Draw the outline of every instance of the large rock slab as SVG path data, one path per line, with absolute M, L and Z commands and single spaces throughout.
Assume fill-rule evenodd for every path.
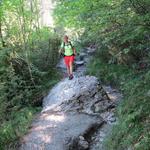
M 103 118 L 100 113 L 107 111 L 107 109 L 113 107 L 113 101 L 110 100 L 107 94 L 102 86 L 99 82 L 97 78 L 92 76 L 85 76 L 85 71 L 86 69 L 84 65 L 79 66 L 74 74 L 74 80 L 69 80 L 66 78 L 61 81 L 55 86 L 50 91 L 48 95 L 44 98 L 43 103 L 43 108 L 41 113 L 35 118 L 29 131 L 21 140 L 20 150 L 86 150 L 90 148 L 90 144 L 88 140 L 95 131 L 105 122 L 107 122 Z M 60 63 L 56 66 L 65 72 L 66 69 L 62 58 Z M 85 59 L 89 60 L 89 57 L 83 56 L 85 63 Z
M 43 103 L 43 109 L 41 114 L 37 117 L 33 123 L 29 132 L 22 140 L 22 144 L 20 148 L 22 150 L 62 150 L 84 149 L 88 148 L 88 142 L 80 139 L 81 136 L 86 137 L 91 130 L 95 129 L 103 124 L 104 120 L 99 115 L 92 113 L 92 109 L 93 104 L 97 101 L 102 100 L 102 96 L 99 91 L 99 83 L 96 77 L 88 76 L 81 76 L 83 77 L 75 78 L 72 80 L 65 79 L 60 82 L 49 92 L 48 96 L 44 98 Z
M 81 76 L 83 77 L 75 78 L 72 80 L 65 79 L 58 83 L 50 92 L 47 97 L 44 98 L 43 105 L 43 112 L 47 111 L 54 108 L 62 103 L 70 100 L 73 99 L 77 98 L 81 96 L 85 97 L 86 96 L 93 95 L 95 91 L 96 93 L 97 91 L 99 82 L 98 81 L 96 77 L 90 76 Z M 86 102 L 86 99 L 85 100 Z
M 109 98 L 107 94 L 101 85 L 96 77 L 90 76 L 82 76 L 80 77 L 74 78 L 74 79 L 70 81 L 67 79 L 63 80 L 60 82 L 52 89 L 47 97 L 45 97 L 43 104 L 43 108 L 42 112 L 52 111 L 50 112 L 59 111 L 64 111 L 62 112 L 72 111 L 83 112 L 89 114 L 100 113 L 105 111 L 109 108 L 113 106 L 113 102 L 109 100 Z
M 102 125 L 103 121 L 104 120 L 99 117 L 95 116 L 90 116 L 86 114 L 70 113 L 66 113 L 60 112 L 62 113 L 53 113 L 55 114 L 49 113 L 45 113 L 41 114 L 39 118 L 34 122 L 31 129 L 27 135 L 22 139 L 22 144 L 20 149 L 23 150 L 64 150 L 68 149 L 69 150 L 74 149 L 74 146 L 78 147 L 77 146 L 78 141 L 78 137 L 87 133 L 91 129 L 99 126 Z

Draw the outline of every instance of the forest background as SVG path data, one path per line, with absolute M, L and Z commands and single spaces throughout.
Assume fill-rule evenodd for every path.
M 41 24 L 40 17 L 41 13 L 40 8 L 41 4 L 39 0 L 0 0 L 0 119 L 1 123 L 0 128 L 0 149 L 8 149 L 8 147 L 15 148 L 18 144 L 18 139 L 26 133 L 36 112 L 40 111 L 41 107 L 42 99 L 49 89 L 58 82 L 61 77 L 56 69 L 56 65 L 59 59 L 58 51 L 62 36 L 66 30 L 70 37 L 74 38 L 75 43 L 77 48 L 93 45 L 97 46 L 97 50 L 93 60 L 88 66 L 88 74 L 97 76 L 103 83 L 112 85 L 120 89 L 124 96 L 123 102 L 118 106 L 117 113 L 120 122 L 114 127 L 112 133 L 105 142 L 106 149 L 111 150 L 120 150 L 130 148 L 137 150 L 149 150 L 150 146 L 150 84 L 150 1 L 148 0 L 89 0 L 56 0 L 54 11 L 54 27 L 48 27 Z

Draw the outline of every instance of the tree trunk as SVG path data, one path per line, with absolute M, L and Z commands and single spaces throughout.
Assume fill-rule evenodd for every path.
M 0 37 L 2 45 L 4 48 L 6 46 L 5 42 L 3 38 L 2 27 L 2 22 L 0 17 Z

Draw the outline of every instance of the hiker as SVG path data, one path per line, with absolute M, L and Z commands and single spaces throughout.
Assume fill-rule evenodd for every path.
M 68 77 L 69 75 L 69 80 L 73 79 L 73 63 L 75 58 L 76 52 L 75 48 L 74 47 L 71 42 L 70 40 L 69 42 L 69 39 L 67 35 L 64 36 L 64 41 L 62 42 L 61 47 L 59 51 L 59 53 L 63 54 L 64 57 L 64 61 L 66 65 L 67 69 Z

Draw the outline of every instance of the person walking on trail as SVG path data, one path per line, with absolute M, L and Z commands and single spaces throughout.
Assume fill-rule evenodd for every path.
M 64 41 L 62 42 L 61 47 L 59 51 L 59 53 L 63 54 L 64 58 L 64 62 L 65 62 L 67 68 L 67 72 L 69 77 L 69 80 L 72 80 L 73 78 L 73 63 L 75 58 L 76 52 L 75 48 L 72 44 L 70 40 L 69 42 L 69 39 L 67 35 L 64 36 Z

